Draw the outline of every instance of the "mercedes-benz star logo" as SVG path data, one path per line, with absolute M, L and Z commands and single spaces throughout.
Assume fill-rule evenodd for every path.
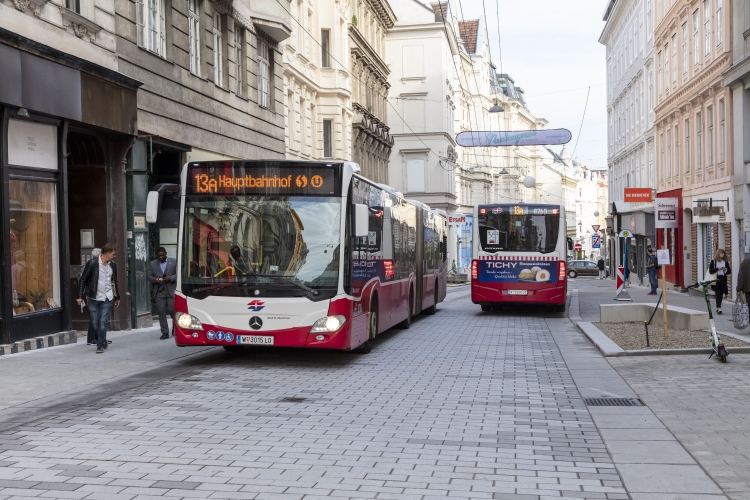
M 262 327 L 263 323 L 260 317 L 256 316 L 254 316 L 250 318 L 249 323 L 250 328 L 254 330 L 258 330 Z

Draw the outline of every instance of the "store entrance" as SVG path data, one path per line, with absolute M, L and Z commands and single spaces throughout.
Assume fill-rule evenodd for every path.
M 89 317 L 88 309 L 77 306 L 74 301 L 78 296 L 78 275 L 81 268 L 91 257 L 93 248 L 100 248 L 108 239 L 107 209 L 106 162 L 105 152 L 99 139 L 89 134 L 71 131 L 68 135 L 68 150 L 70 154 L 68 161 L 68 201 L 70 256 L 70 281 L 69 285 L 73 306 L 72 315 L 73 329 L 81 331 L 88 329 Z

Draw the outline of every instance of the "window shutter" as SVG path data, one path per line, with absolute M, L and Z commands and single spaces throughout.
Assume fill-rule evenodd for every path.
M 145 46 L 145 21 L 144 10 L 145 6 L 143 0 L 136 0 L 136 20 L 137 38 L 137 42 L 138 46 L 143 47 Z

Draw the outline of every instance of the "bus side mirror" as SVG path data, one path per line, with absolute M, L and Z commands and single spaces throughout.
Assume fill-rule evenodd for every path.
M 148 194 L 146 208 L 146 221 L 149 223 L 156 223 L 157 221 L 160 202 L 160 193 L 156 191 L 150 191 Z
M 354 229 L 353 234 L 355 238 L 360 238 L 368 236 L 369 224 L 369 209 L 367 205 L 361 204 L 354 204 Z

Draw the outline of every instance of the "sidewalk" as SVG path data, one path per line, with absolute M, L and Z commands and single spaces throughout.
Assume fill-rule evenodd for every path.
M 615 304 L 616 288 L 614 280 L 599 280 L 595 278 L 577 278 L 569 281 L 569 288 L 578 289 L 580 313 L 583 321 L 596 322 L 600 321 L 600 313 L 599 304 Z M 732 307 L 734 303 L 726 300 L 722 303 L 723 315 L 718 315 L 715 311 L 715 299 L 711 296 L 711 305 L 717 330 L 720 333 L 729 333 L 744 336 L 750 336 L 750 328 L 739 330 L 734 328 L 732 317 Z M 707 313 L 705 302 L 702 297 L 696 297 L 676 291 L 667 291 L 667 305 L 682 307 Z M 660 296 L 648 296 L 650 288 L 635 285 L 627 289 L 634 303 L 646 303 L 655 306 Z

